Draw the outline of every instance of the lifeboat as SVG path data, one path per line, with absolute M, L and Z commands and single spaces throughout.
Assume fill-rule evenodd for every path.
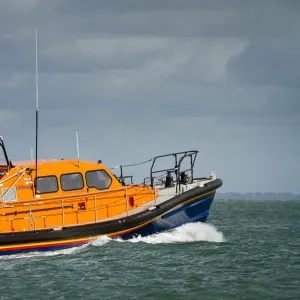
M 206 222 L 216 190 L 222 185 L 222 181 L 216 173 L 206 177 L 200 178 L 194 177 L 194 166 L 198 151 L 186 151 L 157 156 L 147 162 L 151 165 L 147 178 L 139 184 L 135 184 L 132 176 L 125 174 L 126 168 L 133 165 L 119 166 L 120 173 L 118 176 L 113 173 L 115 169 L 108 169 L 101 161 L 93 162 L 63 159 L 59 160 L 43 160 L 23 162 L 14 162 L 9 159 L 2 136 L 0 139 L 0 150 L 3 154 L 0 163 L 0 255 L 4 255 L 34 251 L 49 251 L 79 246 L 90 242 L 102 236 L 107 236 L 111 238 L 129 239 L 136 236 L 145 236 L 171 229 L 192 222 Z M 171 157 L 172 162 L 169 167 L 158 168 L 166 165 L 163 160 L 170 161 Z

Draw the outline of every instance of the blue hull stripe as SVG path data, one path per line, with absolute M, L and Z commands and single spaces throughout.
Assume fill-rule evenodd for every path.
M 178 213 L 194 206 L 200 204 L 200 203 L 209 199 L 213 197 L 212 196 L 208 196 L 204 198 L 192 203 L 179 208 L 166 214 L 162 216 L 162 219 L 169 218 L 169 217 Z

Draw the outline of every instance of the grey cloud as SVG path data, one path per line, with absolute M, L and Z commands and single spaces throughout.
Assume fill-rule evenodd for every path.
M 283 1 L 254 1 L 248 2 L 236 0 L 232 1 L 151 1 L 143 2 L 139 1 L 113 2 L 107 2 L 91 1 L 89 5 L 85 5 L 81 2 L 63 2 L 62 8 L 58 2 L 56 12 L 69 16 L 68 22 L 64 24 L 76 28 L 80 31 L 87 28 L 89 33 L 99 31 L 99 27 L 104 28 L 106 32 L 117 34 L 129 32 L 133 34 L 172 36 L 199 36 L 220 37 L 224 36 L 233 37 L 266 36 L 284 34 L 288 31 L 295 31 L 295 25 L 298 24 L 299 5 L 292 5 L 293 9 Z M 113 21 L 112 16 L 118 17 L 118 22 Z M 80 18 L 75 17 L 80 14 Z
M 298 42 L 299 30 L 299 1 L 293 1 L 83 1 L 57 1 L 12 0 L 0 3 L 0 134 L 4 135 L 11 157 L 18 159 L 29 159 L 30 149 L 34 144 L 35 132 L 35 87 L 34 83 L 35 59 L 34 28 L 39 27 L 40 157 L 76 157 L 75 130 L 79 130 L 82 158 L 91 160 L 102 159 L 109 165 L 142 161 L 156 154 L 194 148 L 201 150 L 196 172 L 201 176 L 217 169 L 223 178 L 225 191 L 299 191 L 297 172 L 299 168 L 299 130 L 300 126 Z M 291 174 L 295 175 L 287 179 L 281 174 Z M 267 178 L 262 178 L 262 174 L 267 174 Z
M 274 39 L 267 39 L 257 40 L 249 46 L 243 54 L 237 58 L 231 61 L 228 65 L 229 72 L 237 78 L 241 78 L 246 83 L 262 85 L 268 84 L 271 85 L 276 85 L 299 86 L 300 80 L 300 64 L 299 60 L 300 42 L 295 35 L 287 37 Z
M 299 5 L 289 5 L 290 1 L 258 1 L 244 2 L 236 0 L 232 1 L 142 1 L 116 1 L 112 2 L 102 1 L 85 1 L 37 1 L 36 6 L 32 6 L 31 13 L 15 10 L 14 12 L 20 23 L 24 25 L 37 25 L 47 31 L 50 36 L 51 29 L 58 31 L 67 31 L 73 35 L 83 33 L 87 35 L 96 34 L 100 31 L 113 34 L 121 34 L 128 33 L 138 35 L 179 36 L 212 36 L 219 37 L 223 36 L 238 37 L 260 36 L 284 34 L 288 31 L 295 31 L 295 24 L 298 24 Z M 10 20 L 4 9 L 1 18 L 4 28 Z M 57 39 L 60 34 L 55 34 Z

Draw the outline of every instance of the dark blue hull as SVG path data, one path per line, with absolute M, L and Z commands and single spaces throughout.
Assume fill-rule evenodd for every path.
M 181 206 L 170 211 L 157 218 L 143 227 L 137 229 L 131 232 L 117 236 L 123 239 L 129 239 L 138 236 L 146 236 L 161 232 L 175 228 L 187 223 L 196 222 L 205 222 L 207 217 L 208 217 L 210 208 L 214 198 L 215 193 L 213 193 L 208 195 L 200 197 L 189 203 Z
M 36 251 L 47 251 L 74 247 L 88 243 L 96 239 L 100 236 L 107 235 L 108 237 L 115 238 L 129 239 L 138 236 L 146 236 L 175 228 L 187 223 L 196 222 L 205 222 L 207 217 L 217 189 L 223 184 L 219 178 L 201 187 L 196 187 L 172 198 L 150 209 L 146 209 L 140 213 L 119 219 L 96 223 L 65 227 L 60 230 L 47 229 L 43 230 L 9 233 L 0 234 L 0 255 Z

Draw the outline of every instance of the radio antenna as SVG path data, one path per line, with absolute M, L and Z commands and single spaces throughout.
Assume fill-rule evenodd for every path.
M 35 75 L 36 93 L 36 135 L 35 148 L 36 146 L 35 153 L 35 160 L 36 178 L 36 183 L 37 185 L 38 169 L 38 105 L 39 103 L 38 98 L 39 94 L 38 85 L 38 40 L 37 27 L 35 30 L 36 51 L 36 66 Z M 36 190 L 36 187 L 35 188 Z
M 78 165 L 79 168 L 79 145 L 78 136 L 78 132 L 76 129 L 76 136 L 77 150 Z

